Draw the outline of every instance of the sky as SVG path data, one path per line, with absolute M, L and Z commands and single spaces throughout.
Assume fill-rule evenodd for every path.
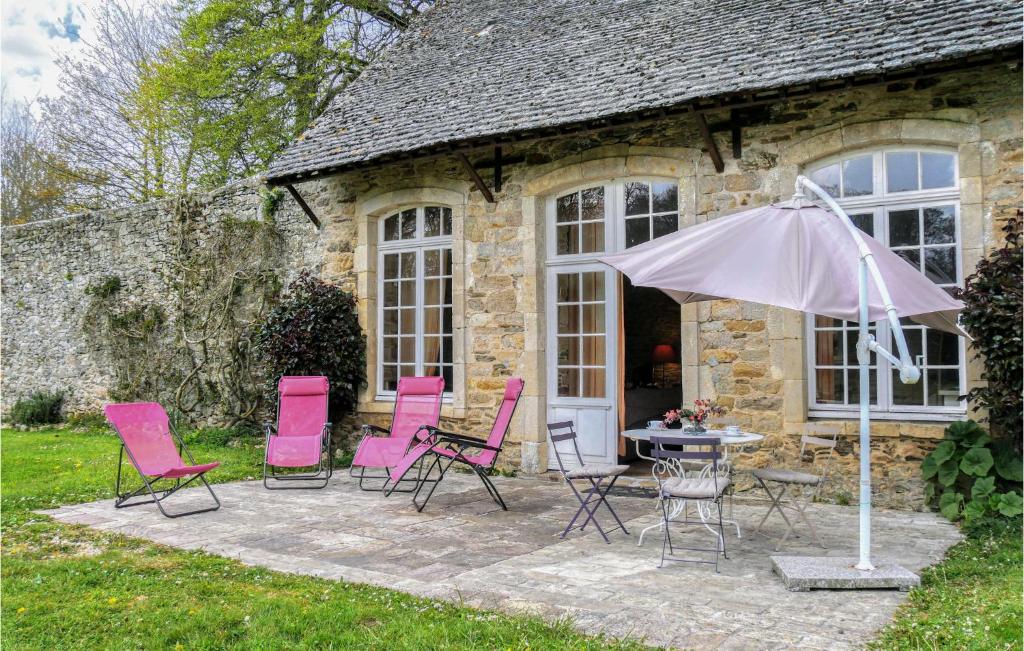
M 73 54 L 94 35 L 90 19 L 94 10 L 103 0 L 0 0 L 0 80 L 9 99 L 30 100 L 46 95 L 58 94 L 56 60 L 58 55 L 65 53 Z

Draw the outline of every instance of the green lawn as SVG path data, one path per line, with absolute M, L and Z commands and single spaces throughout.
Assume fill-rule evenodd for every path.
M 971 532 L 965 540 L 950 549 L 944 562 L 923 572 L 921 588 L 912 591 L 907 602 L 899 610 L 894 622 L 883 631 L 873 646 L 878 649 L 974 649 L 992 651 L 999 649 L 1021 650 L 1024 619 L 1022 612 L 1022 556 L 1021 529 L 1018 521 L 1016 526 L 998 526 Z
M 4 649 L 160 649 L 274 649 L 297 648 L 340 649 L 575 649 L 640 648 L 636 643 L 620 643 L 579 635 L 567 622 L 552 626 L 536 618 L 506 616 L 416 598 L 385 589 L 273 572 L 203 553 L 179 551 L 132 538 L 96 532 L 85 527 L 60 524 L 31 510 L 112 496 L 118 445 L 110 432 L 50 429 L 33 432 L 5 430 L 0 435 L 2 506 L 2 606 L 0 632 Z M 259 447 L 223 447 L 198 444 L 191 447 L 198 461 L 217 459 L 224 464 L 210 475 L 214 481 L 229 481 L 258 475 L 262 452 Z

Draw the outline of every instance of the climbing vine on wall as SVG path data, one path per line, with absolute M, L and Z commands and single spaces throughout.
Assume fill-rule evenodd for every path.
M 282 286 L 276 270 L 282 267 L 283 241 L 270 216 L 257 220 L 243 220 L 230 217 L 210 221 L 203 213 L 204 206 L 195 196 L 185 195 L 175 201 L 169 235 L 169 262 L 159 270 L 166 294 L 149 303 L 113 276 L 89 287 L 91 298 L 84 325 L 85 333 L 107 353 L 116 381 L 110 396 L 116 400 L 158 400 L 189 421 L 209 421 L 231 426 L 258 421 L 262 402 L 260 366 L 254 361 L 252 339 L 254 329 L 276 300 Z

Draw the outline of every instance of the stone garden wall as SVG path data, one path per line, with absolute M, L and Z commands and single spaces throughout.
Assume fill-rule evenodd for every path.
M 453 428 L 483 434 L 489 426 L 506 376 L 521 375 L 527 386 L 502 463 L 534 471 L 546 469 L 546 399 L 544 277 L 545 199 L 572 188 L 615 178 L 655 176 L 679 181 L 681 224 L 688 225 L 789 197 L 797 174 L 817 160 L 846 151 L 903 144 L 947 147 L 960 155 L 962 261 L 965 274 L 998 242 L 999 227 L 1021 204 L 1021 83 L 1019 71 L 1003 67 L 911 82 L 852 89 L 770 107 L 743 129 L 742 157 L 734 160 L 727 127 L 713 133 L 725 160 L 724 173 L 716 172 L 691 116 L 505 147 L 504 183 L 493 204 L 485 202 L 455 158 L 435 158 L 363 170 L 299 186 L 324 225 L 318 233 L 286 196 L 275 218 L 288 248 L 280 267 L 284 277 L 306 267 L 358 294 L 362 324 L 368 336 L 369 384 L 360 399 L 360 418 L 386 424 L 394 405 L 375 397 L 377 220 L 405 205 L 439 204 L 451 207 L 455 218 L 453 238 L 455 370 L 453 400 L 442 409 L 443 423 Z M 159 273 L 166 261 L 168 205 L 153 205 L 4 229 L 3 328 L 4 403 L 35 389 L 67 389 L 76 408 L 104 401 L 110 378 L 100 356 L 79 337 L 89 282 L 115 272 L 137 290 L 160 300 L 168 290 Z M 682 402 L 709 396 L 726 405 L 743 426 L 769 435 L 760 450 L 740 456 L 740 466 L 794 463 L 800 435 L 808 425 L 803 315 L 723 300 L 683 308 L 680 326 Z M 942 437 L 943 422 L 880 421 L 875 424 L 878 502 L 891 505 L 920 505 L 918 470 L 921 457 Z M 226 215 L 257 217 L 261 202 L 253 181 L 220 190 L 206 198 L 211 224 Z M 855 495 L 857 446 L 854 421 L 837 421 L 845 432 L 834 469 L 833 494 Z M 727 124 L 728 112 L 706 115 L 712 127 Z M 968 365 L 969 386 L 981 381 L 979 364 Z M 474 162 L 488 159 L 490 151 L 473 153 Z

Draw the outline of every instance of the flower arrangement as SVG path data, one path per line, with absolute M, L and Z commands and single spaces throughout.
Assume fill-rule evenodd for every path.
M 663 422 L 666 428 L 673 429 L 682 428 L 684 421 L 688 422 L 690 427 L 696 430 L 703 430 L 705 422 L 712 416 L 720 416 L 725 414 L 725 409 L 712 400 L 695 399 L 693 409 L 682 408 L 669 410 L 663 415 Z

